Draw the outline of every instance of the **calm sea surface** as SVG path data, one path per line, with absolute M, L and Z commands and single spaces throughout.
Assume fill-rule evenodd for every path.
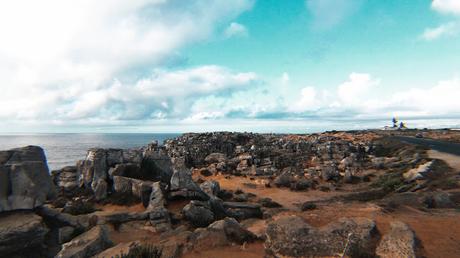
M 31 145 L 36 145 L 40 146 L 45 150 L 50 170 L 58 169 L 68 165 L 75 165 L 76 161 L 85 158 L 87 150 L 94 147 L 109 148 L 128 148 L 145 146 L 156 139 L 161 145 L 167 139 L 173 138 L 179 136 L 179 134 L 35 134 L 33 135 L 0 135 L 0 150 L 4 150 Z

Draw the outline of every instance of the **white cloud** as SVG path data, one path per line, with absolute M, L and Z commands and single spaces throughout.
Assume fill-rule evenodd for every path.
M 246 37 L 248 36 L 248 32 L 247 28 L 243 25 L 235 22 L 232 22 L 226 29 L 224 33 L 227 38 L 236 37 Z
M 443 24 L 437 27 L 433 28 L 429 28 L 425 30 L 421 37 L 425 40 L 429 40 L 428 41 L 437 39 L 443 37 L 453 36 L 457 35 L 460 31 L 460 23 L 456 22 L 448 22 L 450 23 Z
M 304 0 L 307 8 L 313 16 L 314 20 L 314 26 L 320 28 L 326 29 L 334 26 L 338 24 L 357 11 L 360 7 L 362 3 L 362 0 Z
M 449 13 L 453 14 L 460 15 L 460 1 L 456 0 L 433 0 L 431 6 L 433 9 L 442 13 Z
M 300 99 L 292 105 L 288 105 L 288 110 L 292 112 L 303 112 L 320 108 L 321 102 L 314 87 L 306 87 L 302 89 L 301 90 L 300 95 Z
M 187 44 L 204 40 L 212 35 L 217 24 L 227 22 L 252 7 L 254 0 L 237 0 L 233 1 L 215 0 L 180 1 L 166 0 L 97 0 L 46 0 L 38 1 L 18 0 L 0 2 L 0 104 L 0 116 L 5 124 L 13 120 L 65 121 L 69 119 L 93 120 L 128 119 L 149 115 L 164 118 L 164 110 L 185 110 L 179 97 L 217 93 L 246 85 L 254 79 L 254 73 L 235 73 L 221 67 L 207 66 L 170 72 L 161 64 Z
M 366 97 L 369 92 L 372 88 L 380 83 L 380 79 L 373 79 L 370 74 L 360 73 L 353 73 L 349 75 L 349 80 L 345 82 L 338 86 L 337 92 L 339 101 L 345 105 L 352 106 L 356 106 L 361 105 L 365 100 L 366 102 Z

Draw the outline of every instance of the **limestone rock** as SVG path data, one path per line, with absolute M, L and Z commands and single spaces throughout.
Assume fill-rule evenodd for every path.
M 2 214 L 0 217 L 0 257 L 9 257 L 9 254 L 15 253 L 18 254 L 24 254 L 29 250 L 39 247 L 43 244 L 45 235 L 48 231 L 40 216 L 38 216 L 30 212 L 12 212 L 14 213 Z
M 175 198 L 179 197 L 193 199 L 204 200 L 208 200 L 209 196 L 205 193 L 201 189 L 192 179 L 191 171 L 183 166 L 179 168 L 175 168 L 170 183 L 170 198 Z
M 217 181 L 211 180 L 210 181 L 202 182 L 204 183 L 200 184 L 200 188 L 207 194 L 210 196 L 217 196 L 220 191 L 220 185 Z
M 192 201 L 184 207 L 182 211 L 184 215 L 184 216 L 190 223 L 196 227 L 205 227 L 212 223 L 215 219 L 214 214 L 211 209 L 207 202 L 196 201 Z
M 43 205 L 45 201 L 55 195 L 55 190 L 49 172 L 44 152 L 42 148 L 35 146 L 27 146 L 27 147 L 15 149 L 8 151 L 0 151 L 4 163 L 0 165 L 0 212 L 22 209 L 31 209 Z
M 93 256 L 112 246 L 112 242 L 109 240 L 107 230 L 104 226 L 96 226 L 90 230 L 80 235 L 73 239 L 69 242 L 64 244 L 61 251 L 57 255 L 56 257 L 61 258 L 84 258 Z

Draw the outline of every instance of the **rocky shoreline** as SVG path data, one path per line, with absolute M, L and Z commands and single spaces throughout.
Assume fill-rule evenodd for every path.
M 0 152 L 0 257 L 134 257 L 141 252 L 149 253 L 150 257 L 205 257 L 203 252 L 240 246 L 238 256 L 257 257 L 423 257 L 429 252 L 410 225 L 396 218 L 382 225 L 379 219 L 408 207 L 423 212 L 448 211 L 458 216 L 454 209 L 460 207 L 459 175 L 442 160 L 430 158 L 427 149 L 393 140 L 388 134 L 375 131 L 355 131 L 300 135 L 262 134 L 221 132 L 184 134 L 161 145 L 154 143 L 135 149 L 89 149 L 85 159 L 78 161 L 76 165 L 49 172 L 45 155 L 40 147 L 30 146 Z M 365 204 L 367 209 L 375 209 L 376 215 L 350 216 L 344 205 L 360 209 Z M 327 214 L 331 209 L 335 209 L 334 219 L 325 218 L 323 222 L 314 224 L 321 219 L 312 219 L 315 214 Z

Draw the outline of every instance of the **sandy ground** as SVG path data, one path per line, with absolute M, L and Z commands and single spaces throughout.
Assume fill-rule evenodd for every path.
M 428 153 L 429 157 L 432 158 L 437 159 L 441 159 L 443 160 L 451 167 L 457 172 L 460 171 L 460 156 L 455 155 L 437 151 L 433 150 L 429 150 Z

